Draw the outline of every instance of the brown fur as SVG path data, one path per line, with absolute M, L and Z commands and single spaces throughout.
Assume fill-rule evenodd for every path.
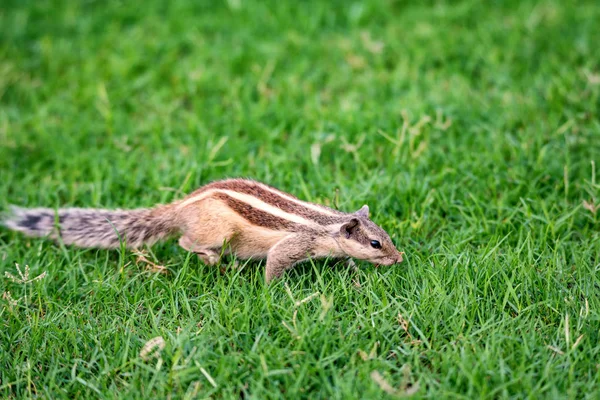
M 267 212 L 258 209 L 248 204 L 221 193 L 216 193 L 213 198 L 221 200 L 227 204 L 230 208 L 249 222 L 254 225 L 276 230 L 290 230 L 292 231 L 303 230 L 301 225 L 273 215 Z
M 302 205 L 304 202 L 290 194 L 284 193 L 273 187 L 255 181 L 239 179 L 229 179 L 231 180 L 219 181 L 206 185 L 190 195 L 189 197 L 196 195 L 211 189 L 225 189 L 247 194 L 255 197 L 284 211 L 310 219 L 321 224 L 329 224 L 344 221 L 346 217 L 344 213 L 316 204 L 311 204 L 328 213 L 326 214 L 313 211 L 315 210 Z M 285 198 L 287 197 L 298 201 L 292 202 Z
M 345 213 L 320 205 L 304 202 L 293 196 L 258 182 L 238 178 L 210 183 L 175 203 L 150 209 L 126 210 L 107 210 L 66 208 L 55 211 L 50 209 L 15 209 L 4 222 L 5 226 L 32 236 L 48 236 L 81 247 L 117 248 L 122 242 L 133 248 L 172 236 L 180 236 L 179 243 L 184 249 L 194 252 L 207 264 L 217 264 L 223 247 L 241 259 L 256 258 L 267 258 L 266 281 L 272 280 L 297 263 L 310 257 L 337 257 L 350 256 L 380 264 L 390 265 L 402 261 L 402 256 L 396 249 L 386 232 L 369 220 L 369 210 L 366 206 L 354 213 Z M 381 242 L 381 249 L 372 248 L 371 240 Z

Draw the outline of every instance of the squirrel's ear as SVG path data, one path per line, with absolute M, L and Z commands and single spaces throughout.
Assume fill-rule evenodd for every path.
M 363 205 L 359 210 L 354 213 L 359 216 L 361 217 L 368 218 L 369 218 L 369 209 L 368 205 Z
M 344 224 L 340 227 L 340 234 L 346 237 L 346 238 L 350 238 L 356 231 L 358 228 L 360 224 L 360 220 L 356 218 L 352 218 L 350 221 Z

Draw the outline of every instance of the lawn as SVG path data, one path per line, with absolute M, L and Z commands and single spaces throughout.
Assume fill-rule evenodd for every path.
M 112 1 L 48 1 L 4 0 L 0 8 L 0 212 L 10 205 L 134 208 L 169 202 L 212 180 L 242 176 L 260 180 L 308 200 L 353 211 L 368 203 L 374 221 L 387 230 L 406 258 L 401 265 L 377 268 L 359 261 L 356 270 L 334 260 L 308 261 L 267 287 L 262 262 L 208 267 L 170 241 L 140 251 L 77 249 L 0 230 L 0 398 L 162 398 L 267 399 L 282 398 L 375 399 L 411 395 L 415 398 L 600 398 L 600 29 L 600 4 L 596 1 L 355 1 Z M 158 336 L 154 350 L 143 347 Z

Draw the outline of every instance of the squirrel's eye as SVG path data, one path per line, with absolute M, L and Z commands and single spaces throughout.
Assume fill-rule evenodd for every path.
M 379 241 L 375 240 L 372 240 L 370 243 L 373 248 L 377 249 L 381 249 L 381 245 Z

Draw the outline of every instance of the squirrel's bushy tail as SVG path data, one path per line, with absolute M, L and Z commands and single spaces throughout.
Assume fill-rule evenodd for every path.
M 149 209 L 121 210 L 89 209 L 83 208 L 64 208 L 56 210 L 48 208 L 28 208 L 12 207 L 7 216 L 3 218 L 2 224 L 13 230 L 22 232 L 27 235 L 39 237 L 46 236 L 55 239 L 60 239 L 63 243 L 80 247 L 107 248 L 118 248 L 122 241 L 130 248 L 136 248 L 144 244 L 151 244 L 178 232 L 179 224 L 177 216 L 173 214 L 171 205 L 167 205 Z

